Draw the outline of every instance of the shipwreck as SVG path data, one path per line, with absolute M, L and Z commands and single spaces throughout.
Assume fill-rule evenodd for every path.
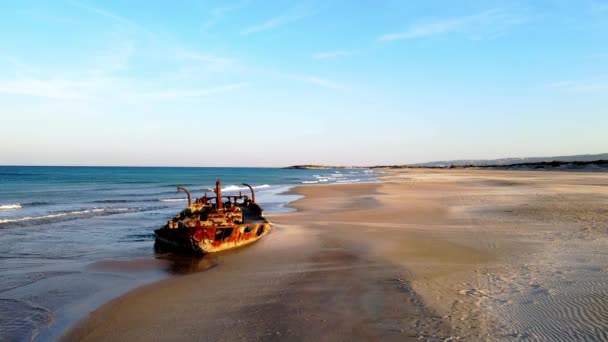
M 209 196 L 205 195 L 192 201 L 190 193 L 185 187 L 177 187 L 178 191 L 185 191 L 188 201 L 188 207 L 179 213 L 160 229 L 155 230 L 156 242 L 155 247 L 162 249 L 169 249 L 196 253 L 201 254 L 212 253 L 243 246 L 255 242 L 270 232 L 272 225 L 264 218 L 262 209 L 255 201 L 255 194 L 252 186 L 242 183 L 251 191 L 251 197 L 240 192 L 236 195 L 222 196 L 221 182 L 219 178 L 213 191 L 216 196 Z

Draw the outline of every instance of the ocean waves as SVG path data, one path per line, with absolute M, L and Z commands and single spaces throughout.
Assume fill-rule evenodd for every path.
M 0 210 L 11 210 L 18 209 L 22 208 L 21 204 L 17 203 L 15 204 L 8 204 L 0 205 Z
M 327 173 L 317 174 L 312 175 L 312 179 L 308 179 L 300 181 L 300 184 L 337 184 L 335 183 L 343 184 L 354 183 L 367 182 L 371 182 L 375 181 L 374 174 L 373 176 L 374 170 L 365 170 L 347 171 L 349 172 L 335 170 Z
M 36 221 L 36 223 L 43 221 L 53 221 L 57 219 L 68 219 L 88 217 L 104 215 L 109 215 L 128 212 L 139 211 L 135 208 L 94 208 L 88 209 L 70 211 L 60 212 L 37 216 L 29 216 L 12 218 L 0 219 L 0 226 L 12 223 L 24 223 L 32 221 Z
M 150 257 L 154 251 L 154 231 L 187 206 L 187 195 L 177 191 L 176 186 L 184 186 L 190 191 L 192 199 L 201 197 L 206 191 L 209 196 L 215 196 L 210 189 L 214 187 L 216 180 L 221 177 L 225 197 L 239 194 L 249 195 L 249 190 L 242 182 L 252 184 L 256 193 L 256 200 L 267 213 L 291 211 L 286 204 L 296 200 L 301 196 L 286 192 L 303 181 L 313 181 L 321 183 L 335 183 L 336 178 L 347 179 L 353 175 L 347 170 L 340 170 L 342 174 L 336 174 L 331 170 L 297 170 L 262 168 L 182 168 L 116 167 L 12 167 L 0 166 L 0 269 L 8 276 L 0 280 L 0 290 L 10 288 L 11 294 L 23 294 L 35 307 L 0 299 L 0 317 L 12 317 L 5 322 L 0 319 L 0 341 L 5 337 L 11 340 L 30 340 L 33 333 L 53 319 L 43 309 L 47 303 L 62 303 L 61 312 L 79 312 L 87 308 L 84 303 L 93 303 L 90 296 L 96 291 L 105 289 L 107 284 L 78 276 L 82 266 L 102 260 Z M 52 272 L 64 272 L 64 278 L 46 276 Z M 105 272 L 93 271 L 93 277 L 106 277 Z M 374 176 L 360 173 L 355 178 L 367 179 Z M 52 323 L 55 328 L 64 323 L 61 318 Z M 42 340 L 53 340 L 53 336 L 43 333 Z M 128 276 L 117 279 L 121 285 Z
M 222 175 L 224 195 L 249 194 L 249 188 L 240 183 L 244 181 L 252 185 L 259 203 L 288 203 L 291 199 L 283 193 L 290 187 L 299 184 L 329 184 L 366 182 L 373 181 L 374 175 L 366 170 L 294 170 L 246 169 L 241 170 L 229 169 L 170 169 L 138 169 L 120 170 L 124 174 L 120 177 L 112 173 L 119 170 L 102 168 L 84 169 L 73 168 L 54 169 L 42 168 L 41 170 L 50 173 L 41 184 L 22 185 L 26 180 L 20 179 L 18 175 L 12 176 L 15 180 L 2 190 L 3 200 L 0 204 L 0 229 L 37 225 L 131 212 L 136 212 L 155 207 L 161 210 L 178 210 L 184 207 L 187 200 L 186 194 L 168 188 L 179 184 L 187 187 L 191 194 L 192 199 L 200 197 L 205 193 L 211 196 L 215 196 L 212 189 L 218 175 Z M 282 206 L 273 204 L 264 209 L 283 211 Z M 164 217 L 153 219 L 163 221 Z
M 249 190 L 249 188 L 245 186 L 229 185 L 229 186 L 222 188 L 222 191 L 230 192 L 232 191 L 236 191 Z M 256 186 L 252 186 L 253 189 L 262 189 L 272 187 L 268 184 L 264 184 L 262 185 Z
M 0 210 L 10 210 L 21 209 L 24 207 L 30 207 L 43 206 L 47 205 L 52 204 L 51 202 L 35 201 L 33 202 L 20 203 L 8 204 L 0 204 Z

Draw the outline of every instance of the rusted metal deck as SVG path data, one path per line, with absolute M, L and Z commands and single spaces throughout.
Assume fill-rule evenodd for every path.
M 188 198 L 188 207 L 179 213 L 164 226 L 155 231 L 157 247 L 162 247 L 197 253 L 210 253 L 217 252 L 246 245 L 256 241 L 269 233 L 272 225 L 263 217 L 263 210 L 255 201 L 255 194 L 253 189 L 250 185 L 243 183 L 251 190 L 251 197 L 241 194 L 222 197 L 221 182 L 218 178 L 214 191 L 215 196 L 209 196 L 205 195 L 192 201 L 190 192 L 182 187 L 178 187 L 178 191 L 184 191 Z

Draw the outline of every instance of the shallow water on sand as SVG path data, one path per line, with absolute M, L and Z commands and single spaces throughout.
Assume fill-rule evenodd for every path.
M 373 174 L 368 170 L 296 170 L 241 168 L 134 168 L 112 167 L 2 167 L 0 171 L 0 301 L 0 340 L 29 340 L 35 337 L 41 340 L 55 339 L 68 325 L 110 299 L 133 288 L 168 276 L 204 270 L 215 265 L 213 259 L 184 258 L 153 253 L 153 231 L 185 206 L 187 201 L 184 193 L 176 193 L 176 186 L 181 185 L 190 189 L 194 197 L 201 196 L 213 186 L 217 177 L 221 177 L 225 194 L 249 193 L 241 182 L 247 182 L 254 186 L 257 200 L 267 212 L 287 211 L 284 205 L 298 197 L 281 194 L 294 185 L 314 183 L 345 183 L 373 181 Z

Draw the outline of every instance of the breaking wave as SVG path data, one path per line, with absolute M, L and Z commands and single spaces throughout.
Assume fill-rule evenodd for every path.
M 231 185 L 221 189 L 223 190 L 221 191 L 234 191 L 249 190 L 249 188 L 245 186 L 244 186 Z M 264 184 L 262 185 L 256 186 L 252 186 L 253 189 L 259 189 L 271 187 L 269 184 Z
M 10 204 L 6 204 L 0 205 L 0 210 L 9 210 L 20 209 L 24 207 L 41 206 L 53 204 L 51 202 L 35 201 L 34 202 L 18 203 Z
M 17 218 L 13 218 L 0 220 L 0 224 L 13 223 L 30 221 L 41 220 L 45 220 L 55 218 L 77 216 L 83 216 L 89 214 L 100 214 L 98 213 L 110 214 L 129 211 L 133 209 L 125 208 L 93 208 L 95 209 L 80 210 L 76 211 L 64 212 L 39 216 L 29 216 Z
M 7 210 L 18 209 L 22 208 L 21 204 L 17 203 L 15 204 L 10 204 L 0 205 L 0 210 Z

